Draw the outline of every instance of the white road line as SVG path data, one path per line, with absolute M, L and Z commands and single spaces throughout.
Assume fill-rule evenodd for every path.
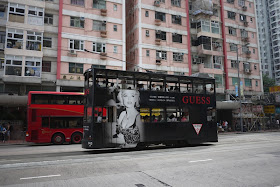
M 202 162 L 211 161 L 213 159 L 204 159 L 206 160 L 201 160 L 189 161 L 189 163 Z
M 20 178 L 20 180 L 24 180 L 33 179 L 44 178 L 57 177 L 62 176 L 59 174 L 57 175 L 52 175 L 42 176 L 28 177 L 24 178 Z

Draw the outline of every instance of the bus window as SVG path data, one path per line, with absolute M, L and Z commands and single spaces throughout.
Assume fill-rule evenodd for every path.
M 42 117 L 42 128 L 48 128 L 49 126 L 49 117 Z
M 177 122 L 179 117 L 180 117 L 180 113 L 177 111 L 179 111 L 178 108 L 174 107 L 169 107 L 166 109 L 167 121 L 168 122 Z
M 64 126 L 64 122 L 63 118 L 59 117 L 51 117 L 50 120 L 50 128 L 54 129 L 63 128 Z
M 82 122 L 82 118 L 80 117 L 74 117 L 72 118 L 68 118 L 67 123 L 68 123 L 67 126 L 69 128 L 82 128 L 83 124 Z

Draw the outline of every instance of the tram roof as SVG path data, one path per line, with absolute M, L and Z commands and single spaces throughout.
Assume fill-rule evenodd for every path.
M 85 75 L 91 73 L 93 69 L 96 73 L 97 78 L 98 77 L 104 77 L 103 75 L 107 76 L 109 78 L 116 78 L 114 77 L 122 78 L 133 79 L 144 80 L 161 81 L 165 79 L 166 79 L 167 82 L 178 82 L 179 79 L 182 83 L 186 82 L 186 83 L 191 81 L 200 82 L 207 82 L 212 83 L 216 80 L 207 74 L 194 74 L 194 76 L 174 75 L 160 73 L 152 72 L 141 72 L 129 71 L 115 70 L 107 69 L 93 68 L 89 68 L 91 69 L 86 70 L 84 74 Z

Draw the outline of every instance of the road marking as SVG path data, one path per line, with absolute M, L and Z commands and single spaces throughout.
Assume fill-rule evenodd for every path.
M 57 175 L 52 175 L 42 176 L 28 177 L 24 178 L 20 178 L 20 180 L 24 180 L 33 179 L 44 178 L 57 177 L 62 176 L 59 174 Z
M 213 159 L 204 159 L 206 160 L 201 160 L 189 161 L 189 163 L 202 162 L 211 161 Z

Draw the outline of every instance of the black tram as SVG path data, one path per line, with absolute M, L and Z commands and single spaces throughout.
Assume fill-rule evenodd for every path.
M 84 134 L 82 142 L 82 147 L 87 149 L 94 148 L 113 148 L 115 147 L 128 148 L 153 144 L 199 144 L 205 142 L 217 142 L 216 107 L 215 79 L 186 76 L 181 76 L 153 73 L 134 72 L 92 68 L 85 71 L 85 97 L 84 122 L 83 126 Z

